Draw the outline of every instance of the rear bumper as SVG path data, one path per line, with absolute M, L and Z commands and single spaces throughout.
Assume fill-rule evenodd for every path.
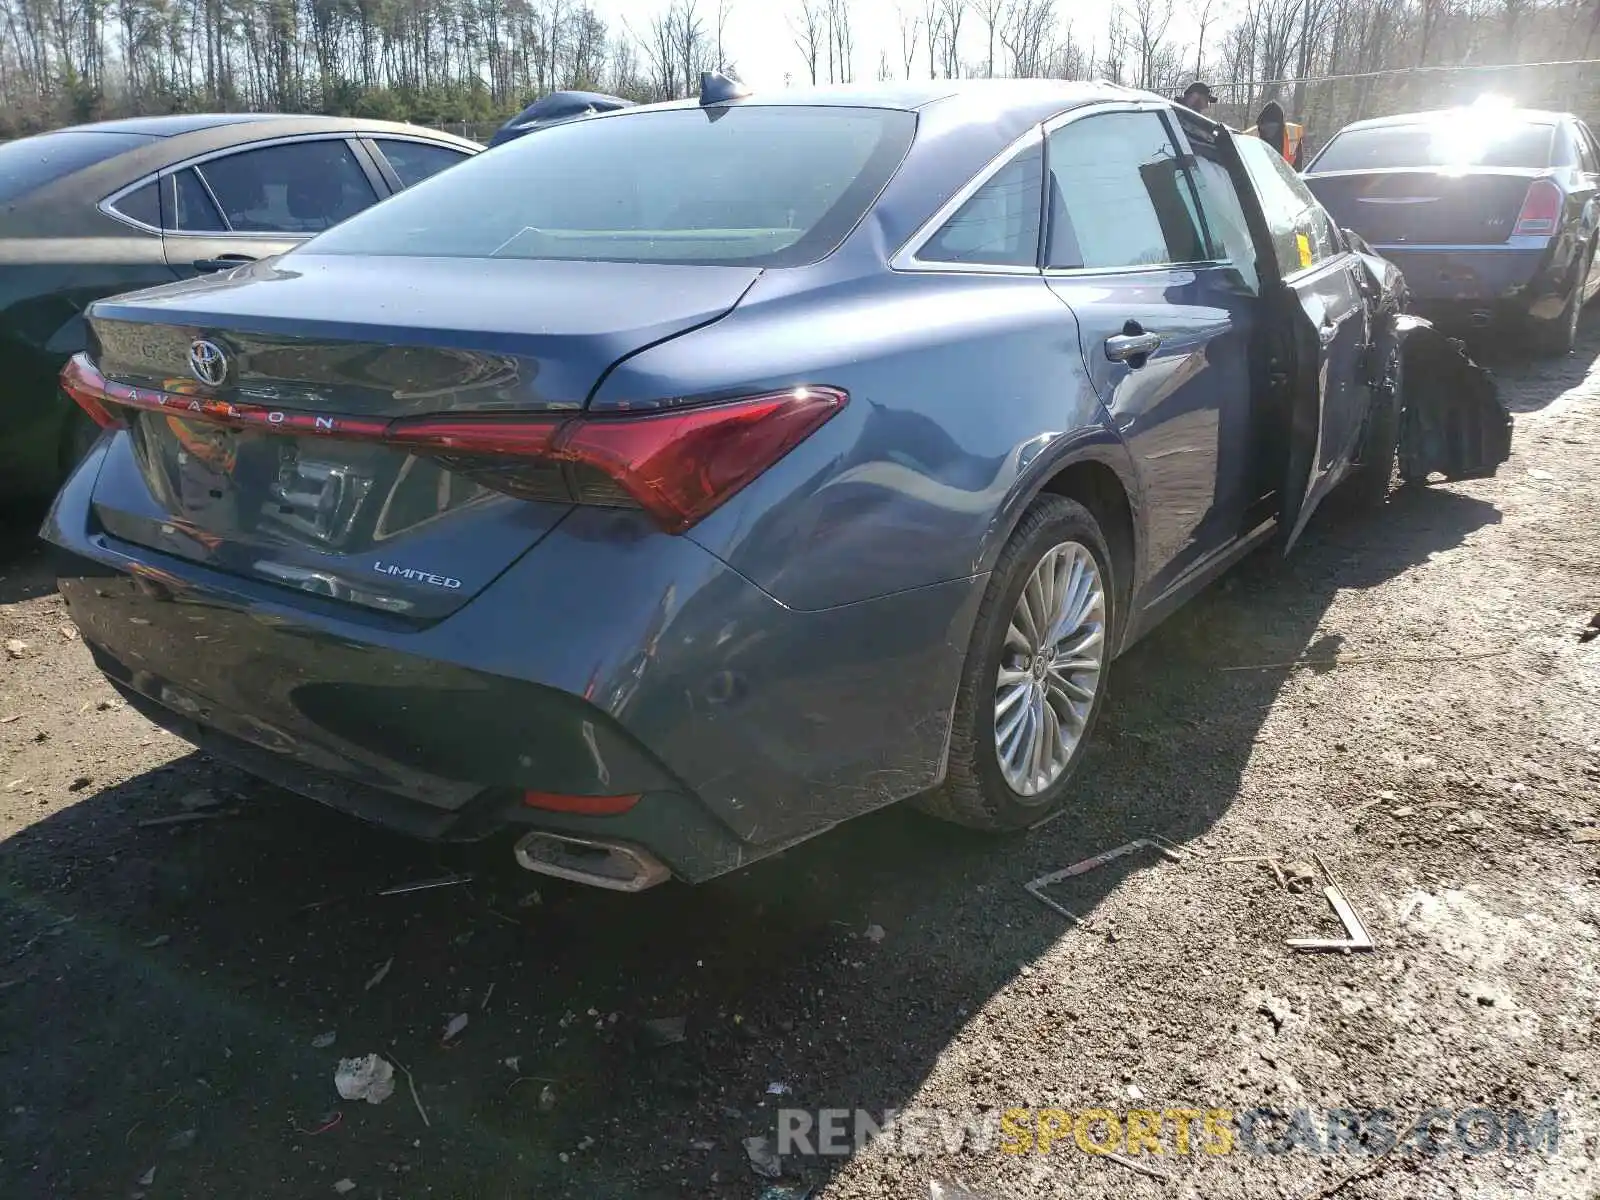
M 815 613 L 788 610 L 689 540 L 648 532 L 634 514 L 579 509 L 465 608 L 425 628 L 197 566 L 115 540 L 97 526 L 90 497 L 105 456 L 125 452 L 124 437 L 104 439 L 63 488 L 41 533 L 61 553 L 60 589 L 99 666 L 146 715 L 248 771 L 379 824 L 427 838 L 479 837 L 513 825 L 608 837 L 643 845 L 685 879 L 703 879 L 754 860 L 842 820 L 933 785 L 942 777 L 951 706 L 983 582 L 981 576 Z M 591 796 L 637 794 L 644 798 L 628 813 L 599 818 L 527 808 L 520 799 L 529 790 Z M 637 522 L 631 538 L 618 536 L 618 522 Z
M 1446 319 L 1484 313 L 1495 317 L 1543 315 L 1542 304 L 1563 295 L 1570 280 L 1570 263 L 1556 261 L 1552 238 L 1511 238 L 1504 245 L 1458 246 L 1381 245 L 1373 247 L 1402 270 L 1413 305 L 1422 314 Z

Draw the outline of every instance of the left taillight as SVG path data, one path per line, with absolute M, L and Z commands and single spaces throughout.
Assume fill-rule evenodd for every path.
M 132 388 L 110 382 L 81 354 L 62 371 L 62 387 L 101 424 L 117 424 L 117 407 L 164 411 L 190 419 L 228 424 L 273 433 L 381 442 L 410 453 L 436 457 L 487 485 L 520 497 L 609 506 L 636 505 L 650 514 L 665 532 L 679 533 L 698 522 L 770 468 L 845 406 L 849 398 L 841 388 L 805 386 L 651 413 L 595 416 L 493 415 L 456 414 L 385 420 L 274 410 L 201 396 Z
M 1530 184 L 1514 227 L 1514 234 L 1518 236 L 1550 236 L 1556 232 L 1565 200 L 1564 194 L 1556 183 L 1547 179 L 1537 179 Z
M 70 359 L 62 371 L 59 384 L 69 397 L 102 429 L 109 428 L 120 423 L 119 419 L 106 405 L 105 379 L 88 362 L 86 356 L 79 354 Z

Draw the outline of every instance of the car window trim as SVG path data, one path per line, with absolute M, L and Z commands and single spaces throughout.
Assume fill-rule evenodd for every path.
M 363 133 L 360 137 L 360 141 L 372 160 L 374 167 L 380 172 L 392 195 L 406 190 L 407 186 L 401 178 L 383 147 L 384 142 L 406 142 L 456 153 L 461 162 L 474 156 L 474 152 L 451 144 L 409 134 Z
M 146 185 L 157 184 L 157 209 L 164 221 L 165 214 L 162 194 L 160 188 L 160 181 L 157 176 L 152 175 L 144 177 L 136 183 L 119 188 L 99 202 L 96 207 L 102 214 L 139 231 L 160 235 L 163 231 L 160 227 L 150 225 L 124 213 L 114 206 Z
M 1183 172 L 1195 199 L 1196 211 L 1199 212 L 1199 200 L 1186 158 L 1190 156 L 1182 147 L 1187 145 L 1187 137 L 1180 143 L 1168 115 L 1171 105 L 1152 101 L 1117 101 L 1092 104 L 1070 110 L 1045 122 L 1042 127 L 1046 154 L 1045 173 L 1048 181 L 1048 141 L 1053 133 L 1079 120 L 1107 113 L 1128 112 L 1145 112 L 1155 114 L 1173 138 L 1179 167 Z M 1232 258 L 1207 259 L 1151 264 L 1134 264 L 1104 267 L 1044 268 L 1042 273 L 1049 278 L 1066 278 L 1142 274 L 1232 266 Z M 1202 216 L 1202 235 L 1209 249 L 1211 240 L 1205 230 Z
M 1040 274 L 1038 259 L 1043 238 L 1042 227 L 1037 238 L 1034 264 L 990 264 L 924 259 L 919 254 L 945 227 L 964 205 L 996 176 L 1024 153 L 1036 148 L 1043 152 L 1043 134 L 1041 125 L 1034 125 L 1013 141 L 976 173 L 924 222 L 889 260 L 891 270 L 906 272 L 1021 275 L 1036 276 Z M 1041 212 L 1045 190 L 1041 182 Z
M 144 231 L 157 233 L 165 237 L 214 238 L 221 236 L 248 240 L 305 241 L 314 235 L 307 233 L 279 233 L 267 231 L 189 231 L 148 226 L 116 211 L 114 204 L 146 183 L 160 182 L 187 169 L 237 153 L 283 145 L 318 141 L 341 140 L 346 143 L 374 189 L 377 203 L 393 192 L 381 175 L 374 179 L 375 165 L 368 162 L 359 145 L 361 139 L 377 135 L 371 131 L 336 131 L 283 135 L 234 144 L 224 148 L 211 150 L 164 167 L 118 189 L 101 200 L 96 206 L 104 214 L 122 223 Z M 407 133 L 395 137 L 455 149 L 459 148 L 454 143 L 437 141 Z M 210 187 L 203 174 L 197 171 L 197 175 L 209 193 Z M 220 204 L 217 208 L 225 224 L 230 223 Z

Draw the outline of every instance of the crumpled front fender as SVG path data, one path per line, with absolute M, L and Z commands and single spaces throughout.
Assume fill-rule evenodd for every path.
M 1375 253 L 1357 234 L 1345 233 L 1360 262 L 1374 330 L 1368 348 L 1368 371 L 1373 404 L 1397 404 L 1400 408 L 1398 459 L 1403 480 L 1422 483 L 1436 473 L 1449 480 L 1491 477 L 1509 457 L 1514 421 L 1501 399 L 1493 375 L 1471 358 L 1464 343 L 1440 332 L 1429 322 L 1406 312 L 1410 302 L 1403 274 L 1395 264 Z

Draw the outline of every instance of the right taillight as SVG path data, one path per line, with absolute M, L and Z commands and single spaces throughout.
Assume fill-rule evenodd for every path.
M 1514 228 L 1515 235 L 1550 236 L 1557 231 L 1559 219 L 1564 203 L 1564 194 L 1552 180 L 1538 179 L 1530 185 Z
M 848 394 L 837 388 L 808 386 L 650 413 L 595 416 L 457 414 L 388 420 L 272 409 L 254 404 L 235 404 L 213 397 L 134 388 L 108 381 L 81 353 L 64 368 L 61 385 L 93 416 L 97 410 L 112 424 L 118 407 L 159 411 L 195 420 L 296 436 L 381 442 L 407 452 L 436 458 L 486 485 L 523 498 L 606 505 L 636 505 L 650 514 L 664 531 L 678 534 L 696 523 L 764 472 L 846 405 Z

